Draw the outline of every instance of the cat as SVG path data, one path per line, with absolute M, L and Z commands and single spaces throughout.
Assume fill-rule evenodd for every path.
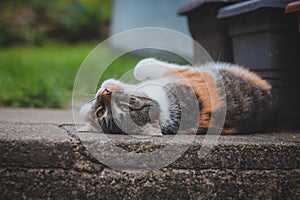
M 224 134 L 246 133 L 266 130 L 272 120 L 273 113 L 272 112 L 273 102 L 272 104 L 271 86 L 267 81 L 245 68 L 233 64 L 218 62 L 211 62 L 196 67 L 179 65 L 158 60 L 154 58 L 147 58 L 138 62 L 134 69 L 134 78 L 141 82 L 137 84 L 129 84 L 113 79 L 109 79 L 103 82 L 94 99 L 91 103 L 87 104 L 81 109 L 81 113 L 88 122 L 90 126 L 107 133 L 116 134 L 120 133 L 127 134 L 155 135 L 188 133 L 199 134 L 206 133 L 209 127 L 213 128 L 220 131 Z M 226 113 L 224 126 L 218 124 L 212 117 L 213 113 L 217 116 L 224 111 Z M 188 122 L 189 120 L 196 121 L 181 128 L 182 121 Z M 222 89 L 223 87 L 224 95 L 222 95 Z M 183 109 L 186 110 L 184 115 Z

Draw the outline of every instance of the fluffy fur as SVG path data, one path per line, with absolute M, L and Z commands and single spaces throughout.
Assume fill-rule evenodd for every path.
M 208 63 L 197 67 L 183 66 L 164 62 L 151 58 L 140 60 L 134 70 L 134 77 L 141 82 L 136 85 L 123 83 L 114 79 L 110 79 L 103 82 L 95 97 L 93 102 L 84 106 L 82 113 L 92 127 L 99 128 L 106 133 L 147 134 L 147 135 L 176 134 L 181 132 L 188 133 L 205 133 L 209 127 L 221 130 L 223 134 L 229 134 L 259 131 L 266 130 L 272 115 L 272 108 L 271 85 L 256 74 L 244 68 L 235 65 L 224 63 Z M 224 127 L 220 127 L 211 117 L 214 112 L 217 115 L 226 109 L 226 115 Z M 192 121 L 196 116 L 198 124 L 191 124 L 183 128 L 180 127 L 183 119 Z M 190 110 L 188 116 L 182 112 L 182 109 Z M 225 93 L 223 96 L 220 88 L 224 88 Z M 192 103 L 196 97 L 197 105 Z M 200 111 L 196 114 L 192 112 Z

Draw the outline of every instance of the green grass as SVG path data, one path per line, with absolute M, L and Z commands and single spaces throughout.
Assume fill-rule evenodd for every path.
M 37 47 L 19 46 L 0 49 L 0 106 L 25 107 L 40 107 L 59 108 L 66 107 L 70 104 L 74 80 L 81 63 L 91 50 L 95 47 L 96 43 L 86 43 L 74 45 L 70 45 L 54 43 L 50 43 L 42 47 Z M 140 58 L 132 55 L 126 55 L 121 57 L 116 61 L 105 72 L 103 79 L 111 77 L 118 78 L 125 72 L 133 67 Z

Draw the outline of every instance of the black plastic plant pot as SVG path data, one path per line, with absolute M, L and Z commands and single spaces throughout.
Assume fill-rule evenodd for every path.
M 300 32 L 300 0 L 294 2 L 292 2 L 287 5 L 285 9 L 285 13 L 295 13 L 296 18 L 297 16 L 298 24 L 298 32 Z
M 221 21 L 217 19 L 217 14 L 219 9 L 224 6 L 232 3 L 237 1 L 219 0 L 201 0 L 187 5 L 179 9 L 178 14 L 181 15 L 186 15 L 188 18 L 189 26 L 191 33 L 193 37 L 210 55 L 215 61 L 226 61 L 230 62 L 233 60 L 232 53 L 232 44 L 231 39 L 228 33 L 226 24 Z M 195 46 L 195 62 L 197 63 L 201 61 L 201 52 Z
M 297 30 L 297 19 L 293 16 L 284 14 L 284 7 L 291 1 L 259 0 L 253 0 L 236 4 L 219 9 L 218 18 L 227 20 L 230 36 L 232 37 L 234 62 L 249 68 L 255 71 L 272 84 L 273 95 L 278 101 L 276 105 L 277 109 L 276 115 L 278 116 L 278 128 L 291 129 L 300 128 L 300 58 L 300 35 Z

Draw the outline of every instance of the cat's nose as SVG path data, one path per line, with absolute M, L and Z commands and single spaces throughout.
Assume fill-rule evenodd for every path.
M 113 92 L 109 91 L 106 87 L 102 93 L 102 95 L 109 95 Z
M 110 95 L 112 93 L 109 89 L 105 88 L 99 88 L 99 89 L 96 94 L 95 96 L 98 97 L 100 95 Z
M 97 97 L 102 94 L 105 89 L 106 88 L 99 88 L 97 92 L 96 93 L 95 97 Z

